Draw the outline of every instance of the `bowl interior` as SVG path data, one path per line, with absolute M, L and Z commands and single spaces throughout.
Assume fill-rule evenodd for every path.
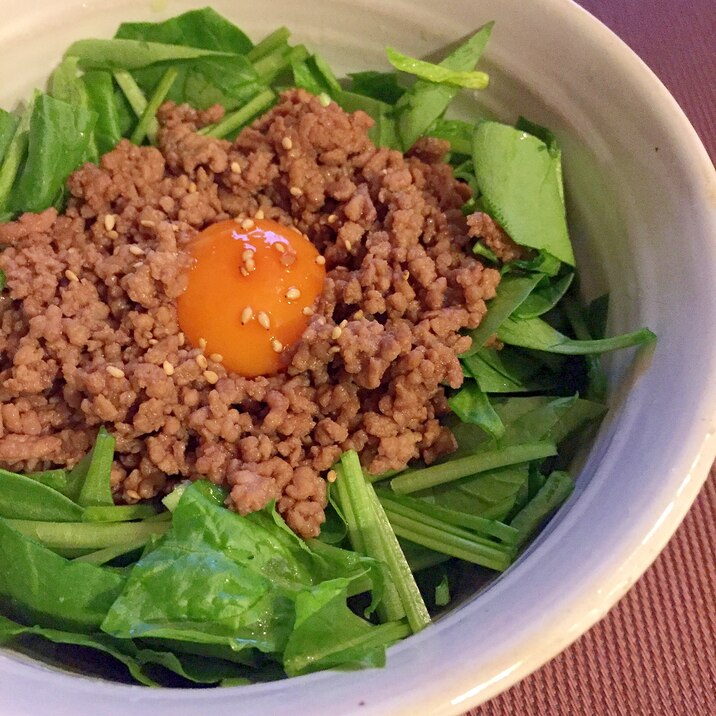
M 583 456 L 576 494 L 509 573 L 433 627 L 392 649 L 387 669 L 349 674 L 325 673 L 281 683 L 199 692 L 149 691 L 60 674 L 6 652 L 0 655 L 0 681 L 15 714 L 33 713 L 38 685 L 51 681 L 58 700 L 46 713 L 77 713 L 77 705 L 108 715 L 124 713 L 130 700 L 137 714 L 183 714 L 210 708 L 216 713 L 336 713 L 360 708 L 362 714 L 458 713 L 501 690 L 557 653 L 602 616 L 655 557 L 691 503 L 715 453 L 716 407 L 716 183 L 711 165 L 689 125 L 662 86 L 622 43 L 580 9 L 566 1 L 454 0 L 448 12 L 436 3 L 327 0 L 299 3 L 282 0 L 263 4 L 259 13 L 249 0 L 216 0 L 210 4 L 258 38 L 283 24 L 291 28 L 295 39 L 321 51 L 337 72 L 387 68 L 383 49 L 388 43 L 416 56 L 426 56 L 493 18 L 497 23 L 484 61 L 492 83 L 484 94 L 464 97 L 456 111 L 513 121 L 521 114 L 553 129 L 562 144 L 570 220 L 584 292 L 590 299 L 608 289 L 611 297 L 610 331 L 620 332 L 648 325 L 659 337 L 656 350 L 633 361 L 633 351 L 610 356 L 611 411 L 589 452 Z M 42 83 L 71 41 L 81 37 L 110 37 L 122 20 L 158 20 L 205 3 L 188 0 L 71 0 L 53 6 L 42 0 L 2 0 L 5 19 L 0 31 L 0 106 L 10 107 Z

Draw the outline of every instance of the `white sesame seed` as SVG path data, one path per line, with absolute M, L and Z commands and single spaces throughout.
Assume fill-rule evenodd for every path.
M 110 231 L 113 230 L 116 224 L 116 219 L 115 215 L 111 214 L 107 214 L 104 218 L 104 226 L 106 231 Z
M 410 275 L 410 274 L 408 270 L 404 270 L 402 274 L 403 279 L 406 281 L 409 279 Z
M 140 494 L 133 490 L 128 490 L 124 493 L 126 497 L 132 500 L 137 500 L 141 499 Z
M 116 230 L 111 230 L 107 232 L 107 236 L 112 239 L 116 239 L 120 236 Z
M 245 268 L 247 267 L 242 266 L 240 269 L 240 272 L 242 276 L 247 277 L 249 276 L 249 271 Z
M 287 151 L 292 149 L 293 147 L 293 143 L 290 137 L 286 136 L 285 135 L 282 139 L 282 147 Z
M 235 216 L 233 220 L 237 223 L 240 224 L 242 223 L 245 218 L 246 218 L 244 214 L 240 214 L 236 216 Z
M 297 197 L 299 197 L 303 195 L 303 190 L 296 186 L 292 186 L 289 188 L 289 192 L 292 196 Z
M 335 326 L 332 331 L 331 336 L 332 340 L 336 340 L 341 336 L 342 332 L 342 328 L 339 326 Z
M 302 311 L 303 315 L 310 316 L 314 314 L 314 309 L 309 306 L 305 306 Z
M 280 258 L 280 263 L 285 266 L 291 266 L 296 260 L 296 254 L 292 252 L 287 252 L 282 254 Z
M 325 265 L 326 262 L 325 257 L 321 256 L 323 255 L 318 255 L 315 259 L 315 263 L 319 265 Z
M 364 318 L 364 314 L 363 310 L 359 310 L 354 313 L 353 318 L 355 320 L 360 320 Z
M 285 246 L 283 244 L 277 243 L 276 245 L 275 243 L 276 250 L 280 253 L 284 253 L 286 250 Z
M 247 218 L 246 219 L 242 221 L 241 225 L 242 229 L 247 230 L 249 230 L 255 227 L 255 223 L 253 219 Z
M 333 346 L 329 349 L 329 353 L 334 354 L 340 352 L 340 347 L 336 345 L 334 346 Z
M 165 360 L 162 365 L 164 371 L 167 376 L 172 376 L 174 373 L 174 366 L 167 360 Z
M 64 273 L 65 277 L 71 282 L 75 282 L 79 281 L 77 274 L 73 271 L 69 269 L 67 269 Z
M 270 328 L 270 319 L 267 313 L 260 311 L 257 315 L 257 320 L 260 326 L 267 330 L 271 329 Z
M 352 248 L 352 243 L 347 239 L 344 240 L 346 250 L 350 252 Z
M 217 383 L 219 379 L 219 375 L 215 372 L 210 370 L 205 370 L 203 376 L 208 383 L 213 385 Z
M 207 340 L 205 338 L 201 337 L 198 342 L 199 347 L 202 352 L 206 349 L 207 344 Z
M 331 98 L 330 97 L 327 93 L 323 92 L 318 95 L 318 99 L 322 107 L 327 107 L 329 106 L 331 102 Z
M 336 481 L 337 477 L 337 472 L 334 470 L 330 470 L 327 474 L 327 480 L 329 483 L 333 483 Z
M 247 249 L 242 252 L 242 257 L 241 257 L 243 261 L 252 260 L 253 260 L 254 255 L 254 251 L 251 249 Z
M 257 220 L 263 220 L 265 217 L 264 211 L 262 209 L 258 209 L 255 213 L 254 218 Z
M 253 318 L 253 310 L 250 305 L 243 309 L 241 316 L 241 324 L 244 325 Z
M 343 319 L 339 324 L 340 328 L 342 329 L 346 327 L 348 323 L 347 319 Z
M 171 224 L 171 227 L 172 231 L 177 232 L 181 229 L 180 228 L 179 226 L 175 224 Z
M 282 344 L 279 340 L 275 339 L 274 338 L 271 342 L 271 347 L 274 352 L 278 353 L 282 352 L 283 348 Z
M 208 367 L 208 362 L 206 358 L 203 354 L 200 354 L 195 357 L 195 360 L 197 364 L 202 370 L 206 370 Z
M 134 268 L 139 268 L 143 266 L 143 262 L 141 261 L 137 261 L 139 262 L 135 262 L 133 265 Z
M 287 300 L 296 300 L 300 298 L 301 294 L 300 289 L 292 287 L 287 290 L 286 295 Z
M 106 372 L 111 376 L 117 378 L 124 378 L 125 374 L 123 370 L 114 366 L 106 366 Z
M 185 336 L 183 332 L 179 332 L 177 336 L 178 344 L 179 346 L 183 346 L 185 342 Z
M 136 256 L 140 256 L 145 254 L 143 253 L 145 253 L 141 247 L 134 245 L 130 245 L 128 249 L 130 253 Z
M 153 227 L 156 225 L 154 221 L 150 220 L 141 220 L 140 222 L 141 226 L 149 228 Z
M 155 338 L 150 338 L 148 341 L 149 345 L 156 345 L 158 344 L 158 340 Z
M 245 267 L 248 272 L 254 271 L 256 267 L 255 263 L 252 259 L 248 259 L 245 263 Z
M 212 353 L 209 357 L 212 362 L 218 363 L 222 363 L 223 361 L 223 357 L 221 354 L 217 353 Z
M 192 181 L 188 186 L 188 193 L 196 193 L 197 191 L 197 187 L 196 183 Z
M 333 214 L 330 214 L 327 218 L 327 223 L 331 224 L 336 222 L 337 218 L 338 218 L 337 215 Z
M 233 161 L 230 166 L 231 172 L 237 174 L 241 174 L 242 170 L 240 165 L 237 161 Z

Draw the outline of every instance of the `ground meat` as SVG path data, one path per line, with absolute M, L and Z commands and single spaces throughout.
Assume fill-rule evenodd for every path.
M 523 248 L 516 244 L 500 225 L 495 222 L 492 217 L 482 212 L 476 212 L 467 217 L 469 237 L 480 239 L 501 261 L 508 262 L 526 257 L 526 253 Z
M 87 164 L 69 178 L 70 201 L 63 216 L 51 210 L 0 226 L 0 265 L 8 279 L 0 303 L 0 466 L 23 471 L 75 464 L 91 445 L 99 425 L 104 424 L 118 440 L 111 485 L 117 501 L 132 503 L 168 490 L 177 479 L 207 478 L 230 489 L 229 505 L 242 514 L 260 508 L 272 499 L 291 528 L 304 537 L 318 535 L 326 502 L 325 475 L 344 449 L 356 448 L 366 468 L 373 473 L 402 468 L 415 457 L 430 462 L 455 447 L 453 438 L 439 420 L 448 412 L 444 386 L 459 387 L 463 378 L 456 355 L 471 344 L 461 331 L 478 326 L 499 281 L 499 272 L 485 267 L 468 252 L 468 226 L 460 210 L 470 193 L 442 160 L 448 146 L 436 139 L 417 144 L 410 156 L 373 145 L 366 134 L 373 121 L 363 113 L 347 114 L 334 103 L 326 107 L 303 91 L 285 92 L 277 106 L 230 142 L 199 136 L 195 130 L 221 116 L 220 108 L 201 113 L 168 103 L 160 110 L 159 148 L 137 147 L 124 140 L 96 166 Z M 278 375 L 247 380 L 206 357 L 219 382 L 209 383 L 196 359 L 202 349 L 188 344 L 179 329 L 175 301 L 186 285 L 187 243 L 211 222 L 251 216 L 261 208 L 265 216 L 305 232 L 325 257 L 327 273 L 323 294 L 300 342 L 287 355 L 286 369 Z

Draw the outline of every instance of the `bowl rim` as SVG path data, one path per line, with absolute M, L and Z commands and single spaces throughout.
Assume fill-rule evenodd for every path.
M 607 613 L 654 561 L 678 527 L 697 496 L 716 457 L 716 373 L 705 386 L 702 405 L 710 405 L 713 416 L 710 429 L 698 439 L 693 438 L 693 449 L 684 450 L 681 461 L 684 477 L 676 496 L 663 505 L 663 512 L 638 543 L 625 543 L 618 562 L 629 566 L 607 579 L 599 579 L 599 599 L 595 598 L 593 589 L 586 584 L 578 591 L 583 597 L 569 615 L 552 621 L 538 630 L 544 640 L 543 648 L 525 657 L 512 644 L 506 647 L 491 669 L 492 675 L 476 684 L 468 663 L 448 675 L 440 675 L 442 699 L 434 701 L 434 681 L 409 693 L 395 694 L 389 703 L 360 711 L 365 714 L 419 713 L 428 704 L 435 707 L 429 713 L 446 715 L 461 713 L 497 695 L 542 666 L 576 640 Z M 567 25 L 579 26 L 599 45 L 609 44 L 611 53 L 616 54 L 633 83 L 657 98 L 671 132 L 680 134 L 679 153 L 688 158 L 701 173 L 705 196 L 716 197 L 716 172 L 701 141 L 681 108 L 652 70 L 612 31 L 573 0 L 537 0 L 541 5 Z M 124 702 L 137 704 L 141 697 L 150 695 L 145 687 L 112 683 L 78 677 L 6 657 L 0 655 L 0 684 L 17 685 L 18 679 L 33 675 L 45 687 L 50 684 L 58 693 L 75 694 L 89 691 L 115 697 L 126 697 Z M 178 698 L 187 699 L 187 690 L 165 689 L 161 691 L 163 701 L 176 705 Z M 286 682 L 250 686 L 252 693 L 269 695 L 284 687 Z M 291 680 L 305 684 L 326 681 L 332 678 L 330 671 Z M 716 213 L 705 214 L 705 221 L 716 240 Z M 244 693 L 247 686 L 212 691 Z M 411 638 L 411 642 L 428 639 L 430 634 L 422 633 Z M 404 643 L 391 648 L 391 653 L 400 652 Z M 208 706 L 212 698 L 203 698 L 202 705 Z M 687 452 L 691 462 L 685 461 Z

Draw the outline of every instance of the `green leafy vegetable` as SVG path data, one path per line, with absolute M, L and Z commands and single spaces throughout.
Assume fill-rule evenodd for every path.
M 403 151 L 409 149 L 443 113 L 458 91 L 458 87 L 437 83 L 419 78 L 414 84 L 400 99 L 395 106 L 398 131 Z M 467 72 L 473 70 L 483 52 L 491 33 L 493 23 L 488 23 L 478 30 L 474 35 L 448 55 L 438 66 L 450 71 Z
M 397 70 L 411 74 L 430 82 L 480 90 L 486 88 L 489 83 L 489 78 L 486 73 L 478 71 L 463 71 L 451 69 L 443 65 L 438 65 L 408 56 L 388 46 L 386 52 L 388 60 Z
M 447 574 L 444 574 L 441 580 L 435 588 L 435 600 L 436 606 L 447 606 L 449 603 L 451 598 L 448 578 Z
M 655 334 L 646 328 L 609 338 L 597 340 L 576 340 L 563 335 L 541 319 L 535 318 L 520 320 L 509 318 L 503 322 L 498 331 L 498 337 L 506 343 L 526 348 L 568 355 L 576 355 L 600 353 L 652 342 L 656 339 Z
M 347 112 L 363 111 L 373 118 L 375 124 L 369 131 L 370 138 L 377 145 L 397 149 L 401 146 L 397 131 L 396 121 L 393 117 L 393 108 L 384 102 L 374 98 L 344 91 L 335 96 L 336 102 Z
M 478 425 L 494 437 L 499 438 L 505 431 L 504 425 L 492 406 L 488 397 L 477 383 L 473 381 L 466 381 L 461 390 L 448 400 L 451 409 L 463 422 Z
M 15 183 L 10 201 L 10 208 L 17 212 L 24 211 L 39 212 L 59 202 L 62 198 L 66 177 L 86 159 L 92 136 L 92 132 L 97 118 L 95 113 L 81 106 L 74 106 L 41 93 L 35 100 L 29 125 L 27 158 L 21 173 Z
M 451 150 L 460 154 L 466 155 L 470 155 L 472 151 L 472 138 L 474 131 L 474 124 L 460 120 L 438 118 L 432 127 L 427 131 L 427 135 L 447 140 L 451 146 Z M 455 174 L 457 177 L 460 173 L 456 170 Z M 471 162 L 469 167 L 473 168 Z
M 3 161 L 0 167 L 0 216 L 4 220 L 9 219 L 12 214 L 10 199 L 15 181 L 27 149 L 29 128 L 33 110 L 33 105 L 37 95 L 35 95 L 32 101 L 24 110 L 17 121 L 13 123 L 14 131 L 10 140 L 4 140 L 7 144 L 4 152 Z
M 513 312 L 512 317 L 522 319 L 538 317 L 551 310 L 562 300 L 570 286 L 574 277 L 574 272 L 569 272 L 563 276 L 552 280 L 549 276 L 544 277 L 530 293 L 524 301 Z
M 261 112 L 268 109 L 275 99 L 274 93 L 271 90 L 267 89 L 261 92 L 239 109 L 232 113 L 224 117 L 221 121 L 214 125 L 202 128 L 199 133 L 208 136 L 219 138 L 223 138 L 228 136 L 235 132 Z
M 150 504 L 138 504 L 136 505 L 100 506 L 91 506 L 84 509 L 82 516 L 82 521 L 89 522 L 123 522 L 137 520 L 142 520 L 157 514 L 155 507 Z
M 131 141 L 137 144 L 141 144 L 146 135 L 151 142 L 155 142 L 158 129 L 158 124 L 155 115 L 160 106 L 164 101 L 172 85 L 175 81 L 178 74 L 175 69 L 168 69 L 164 74 L 158 84 L 152 96 L 149 100 L 139 121 L 131 136 Z
M 5 154 L 12 141 L 18 121 L 14 115 L 0 108 L 0 166 L 5 156 Z
M 487 212 L 494 217 L 517 244 L 546 252 L 573 267 L 575 262 L 567 229 L 564 203 L 561 192 L 561 170 L 559 158 L 550 152 L 546 144 L 530 134 L 497 122 L 484 121 L 477 125 L 473 139 L 473 160 L 477 181 L 482 195 L 481 200 Z
M 379 100 L 390 105 L 394 104 L 404 95 L 405 89 L 399 84 L 397 72 L 390 72 L 365 71 L 348 74 L 351 80 L 350 90 L 353 93 Z
M 461 359 L 465 372 L 475 378 L 481 390 L 487 393 L 504 393 L 535 392 L 551 390 L 558 386 L 559 378 L 556 374 L 548 372 L 542 363 L 524 352 L 506 346 L 499 350 L 484 348 L 475 354 Z
M 0 469 L 0 517 L 33 520 L 40 520 L 60 522 L 70 522 L 80 520 L 84 509 L 53 489 L 31 478 Z
M 90 458 L 85 479 L 78 498 L 78 503 L 83 506 L 110 506 L 114 504 L 111 491 L 110 476 L 114 454 L 115 440 L 102 426 L 98 433 Z
M 119 106 L 116 100 L 113 78 L 110 72 L 103 71 L 91 71 L 83 74 L 82 81 L 86 89 L 88 107 L 96 113 L 98 119 L 94 129 L 94 139 L 98 151 L 100 155 L 112 150 L 116 146 L 123 136 Z

